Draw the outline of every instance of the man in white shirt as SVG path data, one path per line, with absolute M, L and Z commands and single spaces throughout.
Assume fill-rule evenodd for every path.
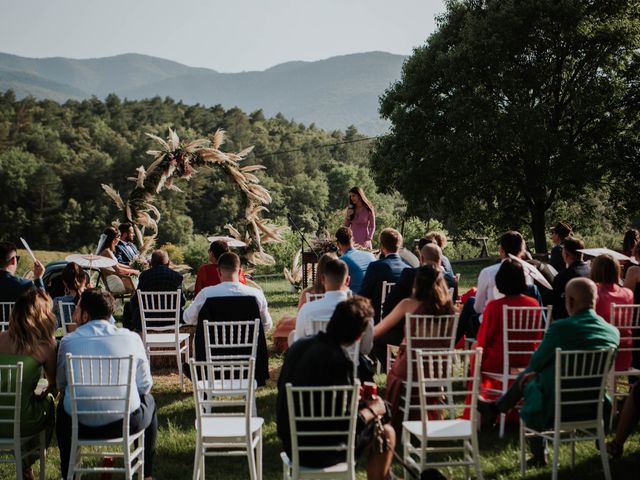
M 487 303 L 496 298 L 497 290 L 495 284 L 495 277 L 502 263 L 500 262 L 483 269 L 480 273 L 478 279 L 474 308 L 475 312 L 481 316 Z M 499 254 L 502 261 L 511 254 L 517 257 L 522 257 L 525 247 L 525 243 L 521 234 L 516 231 L 508 231 L 501 236 L 500 241 Z
M 157 422 L 155 402 L 153 397 L 150 393 L 153 382 L 145 349 L 140 336 L 126 329 L 117 328 L 110 320 L 115 308 L 115 300 L 110 293 L 97 289 L 88 289 L 83 292 L 74 314 L 75 321 L 80 325 L 75 331 L 63 337 L 59 346 L 57 364 L 57 386 L 63 397 L 58 403 L 57 414 L 56 431 L 60 453 L 62 477 L 67 477 L 71 444 L 72 421 L 71 416 L 71 402 L 66 372 L 66 356 L 68 352 L 74 355 L 119 357 L 133 355 L 135 377 L 130 399 L 130 433 L 136 433 L 145 430 L 144 453 L 144 479 L 151 479 L 153 458 L 155 452 L 157 432 Z M 100 438 L 116 438 L 122 436 L 122 419 L 115 415 L 80 415 L 79 437 Z M 110 401 L 89 404 L 85 401 L 78 404 L 79 414 L 84 410 L 109 410 Z M 105 395 L 113 395 L 113 390 L 109 390 Z
M 352 295 L 348 286 L 350 281 L 347 264 L 343 261 L 339 259 L 326 262 L 322 279 L 325 287 L 325 295 L 322 299 L 305 303 L 298 312 L 294 337 L 295 340 L 314 334 L 312 320 L 324 319 L 329 320 L 333 314 L 337 304 L 347 299 Z M 360 346 L 360 353 L 367 354 L 371 351 L 373 344 L 373 322 L 371 321 L 369 325 L 365 330 L 362 336 Z
M 191 304 L 184 312 L 184 324 L 197 325 L 200 311 L 208 298 L 215 297 L 238 296 L 251 296 L 255 297 L 259 308 L 261 321 L 265 333 L 271 329 L 273 323 L 269 313 L 266 298 L 261 290 L 243 284 L 239 282 L 240 262 L 239 256 L 232 252 L 228 252 L 220 256 L 217 264 L 221 282 L 220 284 L 202 289 Z

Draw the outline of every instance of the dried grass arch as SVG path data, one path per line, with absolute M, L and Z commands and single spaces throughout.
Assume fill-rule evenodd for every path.
M 125 202 L 117 191 L 108 185 L 102 184 L 102 188 L 114 201 L 116 205 L 124 213 L 125 219 L 134 226 L 140 249 L 143 253 L 149 251 L 155 243 L 161 216 L 160 212 L 154 204 L 155 196 L 164 189 L 183 191 L 174 184 L 175 179 L 182 178 L 189 179 L 199 167 L 208 166 L 222 168 L 244 196 L 246 203 L 244 233 L 229 224 L 225 226 L 231 236 L 247 243 L 247 261 L 254 265 L 274 265 L 274 259 L 263 250 L 263 244 L 270 242 L 281 242 L 284 228 L 263 220 L 260 216 L 272 199 L 268 191 L 262 186 L 254 172 L 266 168 L 261 165 L 240 166 L 240 162 L 253 150 L 253 146 L 236 153 L 220 151 L 225 135 L 224 130 L 219 129 L 209 137 L 189 141 L 181 140 L 174 129 L 169 128 L 167 140 L 149 133 L 145 134 L 160 144 L 158 149 L 145 152 L 155 158 L 147 169 L 142 165 L 136 169 L 137 176 L 126 178 L 136 184 Z

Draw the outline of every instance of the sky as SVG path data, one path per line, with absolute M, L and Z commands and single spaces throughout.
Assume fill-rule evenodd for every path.
M 284 62 L 298 60 L 310 61 L 357 52 L 380 51 L 409 55 L 414 47 L 422 45 L 435 27 L 435 16 L 444 10 L 444 0 L 280 0 L 92 0 L 0 0 L 0 52 L 36 58 L 59 56 L 74 58 L 95 58 L 127 53 L 139 53 L 173 60 L 190 66 L 211 68 L 221 72 L 235 72 L 265 69 Z

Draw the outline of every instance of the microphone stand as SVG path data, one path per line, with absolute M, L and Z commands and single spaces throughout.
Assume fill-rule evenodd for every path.
M 304 251 L 305 243 L 309 248 L 309 250 L 315 254 L 317 260 L 319 260 L 319 255 L 308 242 L 303 231 L 298 226 L 294 221 L 291 214 L 287 212 L 287 217 L 290 225 L 293 231 L 300 236 L 301 244 L 301 254 L 303 266 L 303 288 L 306 288 L 307 281 L 307 276 L 306 267 L 304 261 Z M 313 277 L 315 277 L 315 269 L 313 269 Z M 311 279 L 314 280 L 314 278 Z

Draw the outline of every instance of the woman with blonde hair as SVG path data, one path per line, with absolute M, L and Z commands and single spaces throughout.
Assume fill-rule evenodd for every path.
M 350 227 L 352 231 L 354 244 L 371 249 L 374 233 L 376 228 L 375 217 L 375 210 L 372 204 L 366 196 L 362 188 L 357 186 L 349 190 L 349 205 L 347 209 L 344 222 L 344 226 Z
M 56 383 L 56 342 L 54 336 L 56 325 L 56 318 L 52 310 L 52 300 L 42 289 L 31 288 L 18 298 L 11 313 L 8 330 L 0 333 L 0 365 L 15 365 L 19 362 L 23 362 L 22 394 L 20 427 L 22 437 L 36 436 L 23 444 L 23 451 L 32 450 L 40 443 L 36 435 L 45 429 L 48 446 L 55 425 L 53 395 Z M 23 471 L 23 478 L 34 478 L 31 466 L 38 456 L 32 454 L 22 459 Z M 42 374 L 43 367 L 48 385 L 44 393 L 36 394 L 35 391 Z M 9 437 L 13 436 L 13 426 L 9 424 L 0 424 L 0 436 Z M 4 410 L 2 416 L 13 415 L 13 412 Z M 2 390 L 6 392 L 6 385 L 1 385 Z
M 335 252 L 327 252 L 320 257 L 317 264 L 315 276 L 313 284 L 302 291 L 299 300 L 297 307 L 298 311 L 307 300 L 307 294 L 325 294 L 325 288 L 322 280 L 325 265 L 330 261 L 339 258 Z

